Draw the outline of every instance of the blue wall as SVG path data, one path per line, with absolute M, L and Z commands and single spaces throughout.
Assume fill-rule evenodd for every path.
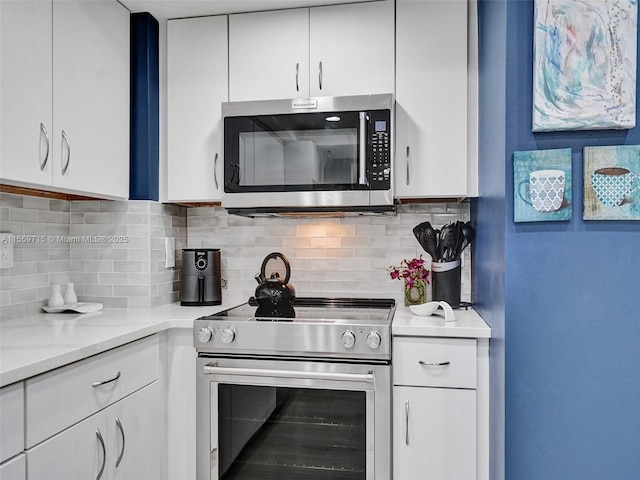
M 131 64 L 130 173 L 130 200 L 159 200 L 159 23 L 153 16 L 146 12 L 131 14 Z
M 484 18 L 480 30 L 506 22 L 506 62 L 504 157 L 486 158 L 487 150 L 492 153 L 499 149 L 485 147 L 495 140 L 481 136 L 481 168 L 499 173 L 502 168 L 492 162 L 504 162 L 506 193 L 504 225 L 504 260 L 505 478 L 512 480 L 596 479 L 637 480 L 640 476 L 640 222 L 586 222 L 582 220 L 582 148 L 594 145 L 640 144 L 640 130 L 531 133 L 532 101 L 533 1 L 481 1 Z M 514 224 L 512 199 L 513 191 L 512 155 L 515 150 L 573 148 L 573 217 L 571 222 Z M 496 267 L 484 268 L 496 255 L 488 241 L 476 245 L 476 263 L 486 270 L 476 272 L 476 284 L 490 281 Z M 499 319 L 500 307 L 491 301 L 492 291 L 479 285 L 476 302 L 487 306 L 487 314 Z M 482 206 L 493 200 L 480 199 L 477 203 L 477 226 L 497 225 L 495 214 Z M 493 358 L 492 372 L 499 369 L 500 356 Z M 490 63 L 481 63 L 479 69 L 494 68 Z M 499 5 L 506 5 L 506 17 L 502 16 Z M 483 93 L 491 90 L 485 83 Z M 483 172 L 481 186 L 487 181 Z M 481 31 L 481 39 L 489 33 Z
M 492 1 L 478 3 L 479 33 L 479 100 L 479 179 L 480 197 L 471 204 L 472 221 L 477 231 L 477 237 L 473 245 L 473 287 L 475 308 L 492 329 L 492 338 L 490 348 L 491 401 L 490 420 L 491 436 L 490 469 L 492 479 L 504 479 L 504 413 L 505 386 L 504 369 L 505 347 L 505 236 L 504 232 L 505 226 L 505 157 L 506 63 L 506 10 L 504 2 Z

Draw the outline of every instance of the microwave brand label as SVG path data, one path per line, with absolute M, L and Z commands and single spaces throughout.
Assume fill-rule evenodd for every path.
M 312 98 L 308 98 L 306 99 L 298 99 L 292 100 L 292 109 L 318 109 L 317 100 Z

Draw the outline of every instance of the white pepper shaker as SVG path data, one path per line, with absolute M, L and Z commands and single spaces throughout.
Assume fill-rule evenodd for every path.
M 65 303 L 61 292 L 61 285 L 52 285 L 48 302 L 48 306 L 51 308 L 59 308 L 63 307 L 64 303 Z
M 74 290 L 74 284 L 72 283 L 67 283 L 65 287 L 65 291 L 63 299 L 64 299 L 64 304 L 67 306 L 76 306 L 78 302 L 77 303 L 77 298 L 76 294 Z

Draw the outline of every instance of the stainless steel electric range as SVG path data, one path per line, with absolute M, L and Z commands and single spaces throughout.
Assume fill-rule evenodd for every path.
M 382 299 L 297 298 L 290 317 L 256 317 L 256 305 L 251 302 L 195 321 L 194 340 L 198 354 L 197 367 L 197 444 L 198 480 L 238 479 L 276 479 L 387 480 L 391 475 L 391 370 L 391 324 L 395 310 L 395 301 Z

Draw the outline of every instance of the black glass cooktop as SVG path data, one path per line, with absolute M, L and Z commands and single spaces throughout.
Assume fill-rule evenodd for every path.
M 209 320 L 213 319 L 220 320 L 249 321 L 310 322 L 317 322 L 328 323 L 343 322 L 389 323 L 392 317 L 390 314 L 396 302 L 392 299 L 344 298 L 309 297 L 296 297 L 292 308 L 283 308 L 276 311 L 272 311 L 259 307 L 257 302 L 252 296 L 247 303 L 209 316 L 200 319 Z

